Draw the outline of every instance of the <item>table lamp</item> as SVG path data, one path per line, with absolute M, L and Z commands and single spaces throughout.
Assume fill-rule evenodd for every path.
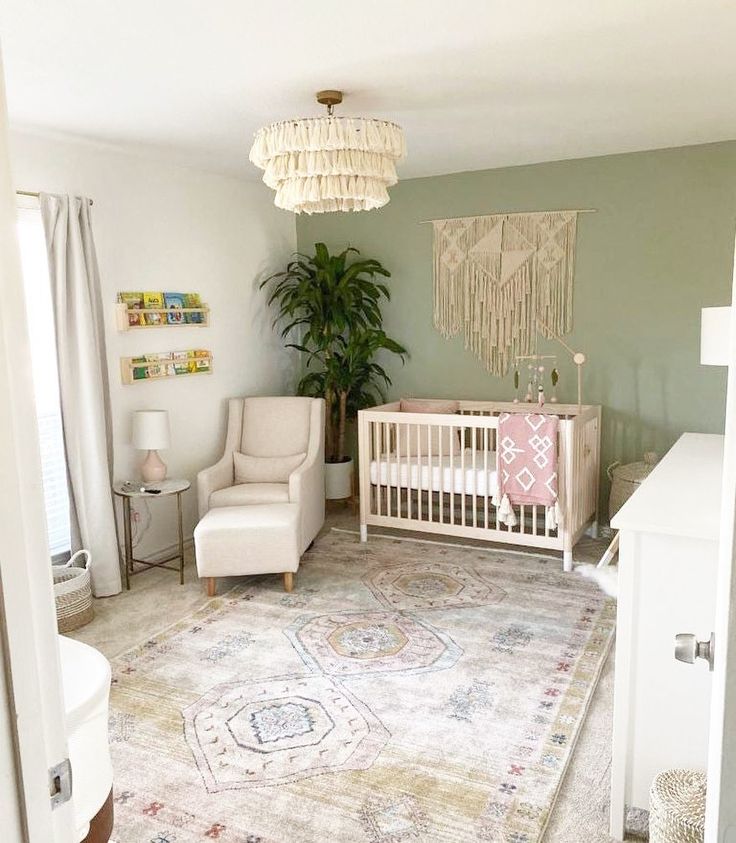
M 162 481 L 166 478 L 167 468 L 157 453 L 158 449 L 165 449 L 170 447 L 170 433 L 168 411 L 164 410 L 143 410 L 134 412 L 132 428 L 132 445 L 139 450 L 147 450 L 148 454 L 141 466 L 141 476 L 144 482 Z
M 700 361 L 702 365 L 713 365 L 728 366 L 730 359 L 731 307 L 709 307 L 701 309 L 701 344 Z

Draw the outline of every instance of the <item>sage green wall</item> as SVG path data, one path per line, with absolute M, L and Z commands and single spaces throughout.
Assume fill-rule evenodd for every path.
M 422 220 L 505 211 L 528 211 L 571 208 L 596 208 L 598 213 L 579 216 L 573 331 L 568 342 L 587 353 L 583 401 L 603 405 L 603 467 L 616 459 L 626 462 L 640 459 L 644 450 L 666 451 L 683 431 L 723 432 L 725 406 L 725 369 L 699 365 L 699 322 L 701 306 L 729 304 L 736 215 L 736 142 L 723 143 L 406 180 L 391 189 L 391 202 L 382 210 L 352 214 L 329 214 L 298 217 L 297 236 L 300 251 L 308 251 L 321 240 L 336 250 L 350 243 L 391 269 L 392 300 L 385 308 L 386 331 L 406 345 L 412 357 L 404 366 L 391 364 L 392 396 L 510 399 L 514 393 L 512 376 L 493 378 L 463 345 L 462 337 L 445 341 L 432 326 L 432 226 L 419 224 Z M 540 349 L 559 351 L 560 401 L 576 401 L 574 367 L 555 343 L 541 343 Z

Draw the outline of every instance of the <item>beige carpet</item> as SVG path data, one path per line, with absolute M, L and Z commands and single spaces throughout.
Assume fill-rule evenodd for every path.
M 587 582 L 559 572 L 559 562 L 494 552 L 373 539 L 366 547 L 347 535 L 324 536 L 304 559 L 294 594 L 283 594 L 275 577 L 253 580 L 207 605 L 114 661 L 112 733 L 118 843 L 180 843 L 216 839 L 244 843 L 451 841 L 485 840 L 524 843 L 540 839 L 613 633 L 613 607 Z

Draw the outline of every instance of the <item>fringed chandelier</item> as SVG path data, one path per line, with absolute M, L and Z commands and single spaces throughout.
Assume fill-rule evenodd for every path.
M 395 162 L 405 157 L 406 149 L 402 128 L 386 120 L 353 117 L 337 117 L 333 115 L 334 106 L 342 102 L 342 92 L 329 90 L 317 93 L 317 102 L 327 106 L 327 116 L 277 122 L 262 128 L 256 133 L 249 157 L 251 162 L 264 171 L 263 181 L 276 192 L 275 203 L 278 207 L 298 213 L 315 213 L 369 210 L 382 207 L 389 202 L 388 187 L 398 183 Z

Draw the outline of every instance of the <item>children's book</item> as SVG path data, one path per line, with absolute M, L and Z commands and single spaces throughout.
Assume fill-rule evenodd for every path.
M 166 314 L 167 319 L 169 324 L 181 324 L 185 322 L 184 315 L 180 310 L 185 307 L 185 298 L 183 294 L 174 292 L 164 292 L 164 305 L 170 312 Z
M 146 379 L 147 375 L 147 370 L 148 364 L 145 357 L 135 357 L 130 361 L 133 365 L 132 372 L 133 379 L 136 380 Z
M 141 311 L 144 306 L 144 298 L 142 292 L 120 292 L 118 295 L 118 302 L 126 303 L 128 320 L 129 326 L 137 326 L 145 324 L 145 316 Z
M 186 293 L 184 296 L 184 306 L 188 308 L 198 308 L 203 307 L 199 293 Z M 186 321 L 192 323 L 204 323 L 204 313 L 186 313 Z
M 174 372 L 177 375 L 188 373 L 188 351 L 178 351 L 172 353 Z
M 144 309 L 164 309 L 164 295 L 160 292 L 143 292 Z M 146 324 L 151 325 L 159 325 L 166 320 L 164 315 L 160 313 L 146 313 Z

